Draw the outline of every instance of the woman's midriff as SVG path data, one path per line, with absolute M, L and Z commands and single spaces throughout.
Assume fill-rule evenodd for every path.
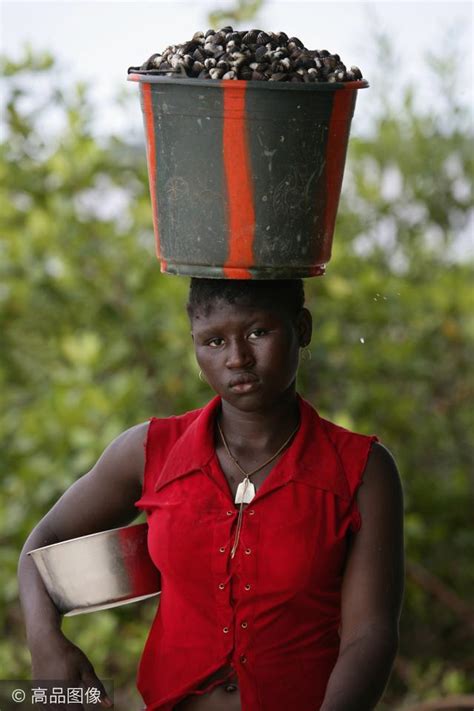
M 238 686 L 238 679 L 235 671 L 230 677 L 229 675 L 232 671 L 232 667 L 228 666 L 224 666 L 205 680 L 197 689 L 204 689 L 222 678 L 222 683 L 217 685 L 208 692 L 201 694 L 191 694 L 184 699 L 175 706 L 173 711 L 241 711 L 240 694 Z

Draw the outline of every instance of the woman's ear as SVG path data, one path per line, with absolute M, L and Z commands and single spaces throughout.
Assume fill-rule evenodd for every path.
M 311 314 L 307 308 L 302 308 L 300 312 L 297 317 L 297 327 L 299 339 L 299 343 L 301 347 L 306 347 L 310 344 L 312 335 L 312 318 Z

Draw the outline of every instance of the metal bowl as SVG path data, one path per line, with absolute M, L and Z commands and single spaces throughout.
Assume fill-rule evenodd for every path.
M 145 599 L 159 594 L 161 590 L 161 581 L 159 572 L 149 556 L 147 545 L 148 524 L 144 523 L 100 532 L 64 541 L 32 550 L 27 553 L 33 558 L 47 591 L 60 612 L 66 616 L 101 610 Z

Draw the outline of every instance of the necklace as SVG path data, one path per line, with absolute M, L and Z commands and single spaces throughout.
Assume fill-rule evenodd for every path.
M 274 454 L 262 464 L 257 467 L 250 472 L 246 472 L 241 466 L 236 458 L 232 455 L 222 430 L 217 420 L 217 427 L 223 444 L 227 454 L 244 476 L 244 479 L 239 483 L 235 497 L 235 503 L 240 504 L 235 540 L 231 552 L 231 559 L 235 554 L 239 540 L 242 521 L 243 505 L 251 502 L 255 495 L 255 489 L 254 484 L 250 481 L 250 477 L 260 471 L 275 459 L 282 452 L 292 439 L 299 427 L 299 423 L 290 435 Z

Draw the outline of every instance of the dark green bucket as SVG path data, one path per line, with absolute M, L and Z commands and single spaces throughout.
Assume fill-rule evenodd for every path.
M 301 84 L 253 81 L 180 79 L 131 72 L 127 79 L 139 82 L 146 137 L 149 177 L 157 251 L 163 272 L 198 277 L 266 279 L 310 277 L 322 274 L 329 259 L 343 175 L 348 139 L 358 89 L 369 86 L 367 82 Z

